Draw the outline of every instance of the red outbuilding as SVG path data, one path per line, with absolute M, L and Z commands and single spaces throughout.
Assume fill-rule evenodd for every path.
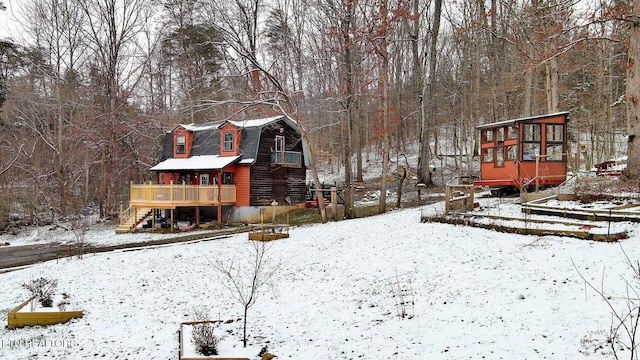
M 476 126 L 480 133 L 481 143 L 481 152 L 480 181 L 474 181 L 474 186 L 489 186 L 493 192 L 510 188 L 557 186 L 566 180 L 567 168 L 567 124 L 569 120 L 569 112 L 561 112 L 552 114 L 529 117 L 503 121 Z

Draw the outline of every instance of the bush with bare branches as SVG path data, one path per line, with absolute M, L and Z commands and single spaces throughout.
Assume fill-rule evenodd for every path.
M 202 309 L 194 309 L 194 318 L 197 323 L 194 324 L 192 330 L 192 338 L 191 340 L 195 346 L 197 352 L 205 356 L 218 355 L 218 345 L 221 339 L 215 335 L 214 331 L 215 327 L 214 322 L 208 320 L 208 315 L 206 311 Z
M 627 264 L 632 273 L 631 280 L 627 278 L 624 279 L 625 286 L 624 293 L 621 297 L 614 297 L 605 292 L 604 287 L 604 273 L 600 287 L 598 287 L 588 280 L 578 271 L 579 276 L 584 280 L 586 286 L 594 290 L 607 305 L 612 316 L 612 321 L 609 330 L 590 333 L 597 338 L 586 338 L 582 340 L 583 347 L 592 348 L 594 352 L 599 352 L 613 355 L 615 359 L 627 358 L 630 360 L 636 360 L 640 359 L 639 352 L 638 354 L 640 323 L 640 262 L 631 260 L 623 249 L 623 251 Z M 574 262 L 574 268 L 578 269 Z
M 241 304 L 244 312 L 243 321 L 243 342 L 245 348 L 247 345 L 247 316 L 249 308 L 254 305 L 258 297 L 260 288 L 271 283 L 274 276 L 279 267 L 279 264 L 272 265 L 271 260 L 267 255 L 271 243 L 258 241 L 250 241 L 251 246 L 248 252 L 248 258 L 240 258 L 228 261 L 218 260 L 213 263 L 214 268 L 217 269 L 222 276 L 225 286 L 229 289 L 231 296 Z

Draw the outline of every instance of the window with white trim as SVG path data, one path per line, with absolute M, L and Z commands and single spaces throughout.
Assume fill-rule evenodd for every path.
M 209 185 L 209 174 L 207 173 L 203 174 L 200 174 L 200 185 L 206 186 Z
M 285 151 L 285 138 L 284 136 L 276 135 L 275 140 L 275 151 L 277 152 L 281 152 Z
M 223 151 L 226 152 L 230 152 L 234 151 L 234 133 L 232 132 L 224 132 L 223 135 Z
M 177 135 L 176 138 L 176 151 L 175 149 L 176 154 L 186 154 L 186 135 Z

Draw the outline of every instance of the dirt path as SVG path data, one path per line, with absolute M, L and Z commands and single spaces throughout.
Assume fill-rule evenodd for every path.
M 6 246 L 0 247 L 0 273 L 12 271 L 19 267 L 30 265 L 41 262 L 86 254 L 105 252 L 124 249 L 130 249 L 201 240 L 205 241 L 219 239 L 230 235 L 247 231 L 246 227 L 239 227 L 239 228 L 202 232 L 194 234 L 178 236 L 166 239 L 144 242 L 130 243 L 106 246 L 97 246 L 89 245 L 81 246 L 77 244 L 69 245 L 62 245 L 59 243 L 49 243 L 33 245 L 13 246 Z

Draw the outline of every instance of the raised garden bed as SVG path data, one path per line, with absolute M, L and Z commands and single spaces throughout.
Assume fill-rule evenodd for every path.
M 249 240 L 268 241 L 285 238 L 289 238 L 289 225 L 285 224 L 250 224 L 249 229 L 248 236 Z
M 50 308 L 34 307 L 30 305 L 36 299 L 32 297 L 16 307 L 8 313 L 8 328 L 11 329 L 27 326 L 40 326 L 56 324 L 65 322 L 75 318 L 83 318 L 83 311 L 66 311 L 55 305 L 60 302 L 54 302 L 54 306 Z

